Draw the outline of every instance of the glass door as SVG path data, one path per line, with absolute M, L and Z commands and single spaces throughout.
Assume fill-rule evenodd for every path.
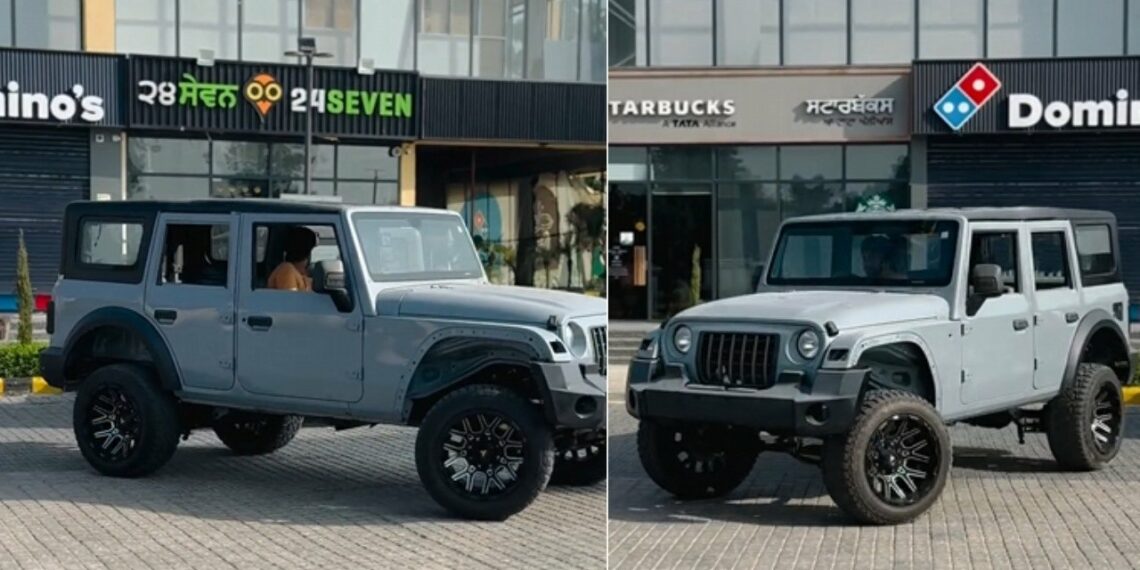
M 708 184 L 687 184 L 683 185 L 656 185 L 651 200 L 651 242 L 650 249 L 652 257 L 651 296 L 651 319 L 666 319 L 689 307 L 713 299 L 714 283 L 712 225 L 712 198 Z
M 644 183 L 624 183 L 611 182 L 608 211 L 609 241 L 608 260 L 609 306 L 611 319 L 628 320 L 648 320 L 649 257 L 648 246 L 647 189 Z

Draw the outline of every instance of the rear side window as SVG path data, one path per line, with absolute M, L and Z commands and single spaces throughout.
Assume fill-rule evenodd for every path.
M 1076 225 L 1076 242 L 1081 276 L 1088 285 L 1091 277 L 1093 282 L 1105 282 L 1105 278 L 1113 277 L 1117 271 L 1114 253 L 1112 247 L 1111 231 L 1108 224 Z
M 1034 269 L 1034 281 L 1036 290 L 1071 288 L 1072 284 L 1066 247 L 1066 239 L 1065 232 L 1033 232 L 1031 241 Z
M 78 262 L 83 265 L 124 268 L 135 267 L 138 262 L 143 230 L 142 224 L 93 220 L 89 220 L 82 223 L 80 238 Z

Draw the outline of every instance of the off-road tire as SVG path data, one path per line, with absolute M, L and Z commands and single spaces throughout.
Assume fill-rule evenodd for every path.
M 461 388 L 445 396 L 433 405 L 422 421 L 416 440 L 416 467 L 422 482 L 429 494 L 442 506 L 453 513 L 466 518 L 478 520 L 504 520 L 528 507 L 546 487 L 551 477 L 555 459 L 555 451 L 552 429 L 546 422 L 539 406 L 510 389 L 494 385 L 477 384 Z M 516 471 L 517 479 L 498 495 L 485 497 L 458 489 L 445 471 L 444 465 L 447 460 L 444 444 L 450 441 L 452 425 L 473 414 L 484 414 L 509 420 L 517 429 L 522 439 L 520 450 L 522 460 Z
M 295 415 L 249 414 L 243 413 L 233 413 L 222 418 L 213 424 L 213 430 L 221 442 L 238 455 L 258 455 L 271 453 L 287 445 L 302 428 L 304 417 Z
M 161 388 L 153 372 L 141 366 L 130 364 L 112 364 L 95 370 L 80 385 L 73 408 L 73 428 L 78 446 L 83 456 L 94 469 L 103 475 L 127 478 L 141 477 L 154 473 L 169 461 L 178 445 L 181 428 L 177 404 L 173 395 Z M 97 410 L 107 408 L 106 398 L 117 399 L 121 396 L 135 418 L 131 423 L 137 430 L 133 445 L 128 447 L 121 458 L 107 458 L 100 454 L 107 450 L 96 442 L 97 433 L 105 431 L 109 424 L 96 421 L 108 417 Z M 114 450 L 118 443 L 113 441 L 109 449 Z
M 823 481 L 831 497 L 844 512 L 861 522 L 871 524 L 896 524 L 906 522 L 921 515 L 938 499 L 949 477 L 952 460 L 952 445 L 948 430 L 936 410 L 925 400 L 909 392 L 892 390 L 874 390 L 866 393 L 851 429 L 845 434 L 825 438 L 821 459 Z M 868 455 L 872 439 L 883 425 L 897 417 L 914 417 L 926 423 L 937 460 L 932 470 L 933 481 L 923 494 L 911 504 L 902 506 L 890 504 L 875 492 L 868 478 Z
M 681 499 L 695 499 L 719 497 L 731 492 L 747 478 L 755 464 L 759 451 L 758 434 L 751 430 L 722 425 L 699 426 L 694 424 L 665 423 L 644 419 L 639 424 L 637 437 L 638 451 L 643 468 L 658 486 Z
M 581 486 L 589 486 L 605 480 L 607 475 L 607 464 L 606 441 L 603 434 L 600 440 L 592 442 L 580 447 L 557 451 L 552 475 L 550 481 L 550 485 Z
M 1123 437 L 1123 401 L 1120 382 L 1111 368 L 1096 363 L 1082 363 L 1078 367 L 1075 377 L 1046 407 L 1045 416 L 1047 439 L 1053 455 L 1060 466 L 1067 470 L 1087 471 L 1100 469 L 1118 454 Z M 1108 444 L 1098 448 L 1092 428 L 1098 397 L 1103 392 L 1111 397 L 1110 406 L 1114 415 L 1113 433 Z

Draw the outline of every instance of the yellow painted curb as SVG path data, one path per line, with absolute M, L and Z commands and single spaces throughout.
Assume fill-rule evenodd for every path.
M 1125 405 L 1140 405 L 1140 386 L 1125 386 L 1123 389 L 1123 400 Z
M 5 382 L 4 378 L 0 378 L 0 395 L 4 394 L 5 388 Z
M 41 377 L 37 376 L 32 378 L 32 385 L 31 392 L 34 394 L 43 394 L 47 395 L 62 394 L 61 390 L 50 385 Z

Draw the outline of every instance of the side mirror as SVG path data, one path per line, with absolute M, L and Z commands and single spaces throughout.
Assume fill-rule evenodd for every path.
M 349 291 L 343 262 L 339 260 L 326 260 L 318 262 L 313 273 L 313 288 L 315 292 L 330 295 L 339 312 L 352 312 L 353 304 Z
M 978 297 L 984 298 L 995 297 L 1002 295 L 1004 291 L 1004 286 L 1002 280 L 1002 270 L 1000 266 L 996 264 L 978 264 L 972 268 L 970 279 L 970 284 L 973 288 L 973 294 Z

